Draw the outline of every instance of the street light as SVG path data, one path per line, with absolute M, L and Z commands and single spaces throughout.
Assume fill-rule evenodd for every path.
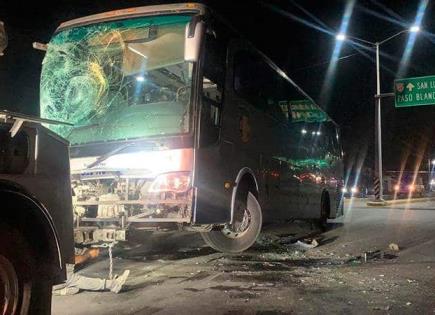
M 346 40 L 346 35 L 343 33 L 338 33 L 336 36 L 336 40 L 338 41 L 342 41 Z
M 418 25 L 414 25 L 410 27 L 409 31 L 413 33 L 416 33 L 420 31 L 420 27 Z
M 144 82 L 145 81 L 145 77 L 141 75 L 137 75 L 139 76 L 136 76 L 136 81 L 139 82 Z
M 382 163 L 382 141 L 381 132 L 382 128 L 381 121 L 381 101 L 380 72 L 380 45 L 381 45 L 402 34 L 407 32 L 416 33 L 420 31 L 419 25 L 412 25 L 409 29 L 405 29 L 381 41 L 375 42 L 368 41 L 360 38 L 355 37 L 347 36 L 343 33 L 338 33 L 336 36 L 336 40 L 340 41 L 344 41 L 347 37 L 353 40 L 374 46 L 376 50 L 376 96 L 375 94 L 376 103 L 375 122 L 377 147 L 375 159 L 376 160 L 375 167 L 375 174 L 380 182 L 378 183 L 375 182 L 375 189 L 378 184 L 379 186 L 379 191 L 376 195 L 376 188 L 375 191 L 375 200 L 383 200 L 383 186 Z

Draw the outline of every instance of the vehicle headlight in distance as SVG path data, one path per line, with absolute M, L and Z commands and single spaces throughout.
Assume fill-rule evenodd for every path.
M 356 194 L 354 193 L 358 193 L 359 189 L 358 191 L 358 187 L 355 186 L 351 188 L 351 193 Z
M 400 186 L 399 185 L 395 185 L 394 188 L 395 192 L 396 191 L 400 190 Z
M 347 193 L 347 189 L 348 188 L 344 187 L 341 189 L 342 193 Z
M 191 172 L 172 172 L 170 173 L 165 173 L 157 176 L 151 185 L 149 192 L 154 193 L 169 192 L 182 193 L 188 191 L 191 186 Z
M 413 185 L 409 185 L 408 188 L 408 190 L 412 192 L 413 191 L 415 190 L 415 186 Z

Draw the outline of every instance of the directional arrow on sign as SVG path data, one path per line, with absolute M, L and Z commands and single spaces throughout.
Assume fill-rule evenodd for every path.
M 406 89 L 407 88 L 409 92 L 413 92 L 412 91 L 415 86 L 411 83 L 409 83 L 406 85 Z

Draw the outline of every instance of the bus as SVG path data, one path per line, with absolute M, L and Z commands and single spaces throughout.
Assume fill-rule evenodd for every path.
M 292 219 L 315 219 L 322 222 L 342 215 L 341 190 L 343 183 L 343 167 L 338 126 L 292 79 L 220 17 L 202 4 L 185 3 L 131 8 L 83 17 L 61 24 L 49 42 L 42 67 L 40 101 L 42 117 L 67 122 L 74 126 L 50 125 L 51 130 L 70 142 L 70 160 L 76 242 L 82 244 L 123 240 L 136 230 L 185 230 L 199 232 L 207 244 L 219 251 L 233 253 L 241 252 L 253 245 L 264 223 Z

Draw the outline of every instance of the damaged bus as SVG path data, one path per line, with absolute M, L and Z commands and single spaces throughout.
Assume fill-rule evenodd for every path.
M 103 13 L 77 19 L 61 24 L 48 44 L 41 75 L 41 114 L 44 118 L 69 122 L 73 125 L 49 125 L 51 130 L 70 142 L 71 180 L 77 243 L 107 242 L 126 239 L 129 232 L 139 229 L 161 230 L 178 229 L 200 232 L 206 243 L 217 250 L 231 253 L 244 251 L 254 243 L 264 222 L 293 219 L 315 219 L 325 222 L 342 214 L 341 193 L 343 170 L 339 128 L 315 102 L 266 56 L 249 43 L 223 20 L 202 5 L 190 3 L 141 7 Z

